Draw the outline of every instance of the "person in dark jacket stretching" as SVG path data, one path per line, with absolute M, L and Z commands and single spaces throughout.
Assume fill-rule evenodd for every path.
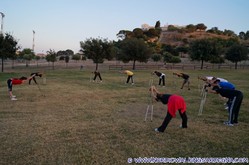
M 211 93 L 218 94 L 219 94 L 223 97 L 225 97 L 233 101 L 229 102 L 228 109 L 229 114 L 228 121 L 224 122 L 225 125 L 232 126 L 235 124 L 238 124 L 238 118 L 241 105 L 243 98 L 243 93 L 241 91 L 233 89 L 228 89 L 222 88 L 218 85 L 216 83 L 210 84 L 212 88 L 211 90 L 210 87 L 208 91 Z
M 172 118 L 176 117 L 176 112 L 178 111 L 182 119 L 181 129 L 182 128 L 187 128 L 187 121 L 188 119 L 186 113 L 186 104 L 182 96 L 177 95 L 173 94 L 164 94 L 159 92 L 155 87 L 156 86 L 151 86 L 150 91 L 152 92 L 152 96 L 154 97 L 156 101 L 160 101 L 164 104 L 167 104 L 168 111 L 164 120 L 160 127 L 156 128 L 155 131 L 158 132 L 164 132 L 167 126 L 171 120 Z

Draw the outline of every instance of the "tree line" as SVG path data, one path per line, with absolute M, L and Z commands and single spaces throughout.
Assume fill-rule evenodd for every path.
M 54 63 L 59 56 L 59 60 L 64 60 L 67 64 L 71 55 L 73 60 L 80 60 L 91 59 L 96 65 L 96 70 L 98 69 L 98 65 L 106 60 L 110 60 L 114 59 L 122 61 L 125 63 L 132 61 L 133 63 L 133 69 L 136 69 L 136 62 L 146 62 L 150 59 L 156 62 L 162 60 L 166 63 L 177 63 L 181 62 L 180 57 L 184 54 L 188 54 L 190 59 L 194 61 L 201 61 L 201 68 L 203 68 L 203 62 L 220 63 L 224 63 L 225 59 L 235 63 L 235 68 L 237 68 L 237 63 L 248 59 L 248 49 L 244 43 L 240 40 L 248 40 L 249 31 L 240 33 L 237 37 L 232 31 L 226 30 L 222 32 L 231 37 L 227 39 L 217 38 L 209 38 L 197 39 L 179 46 L 175 46 L 163 44 L 158 41 L 161 32 L 160 21 L 157 21 L 154 27 L 146 30 L 136 28 L 132 31 L 124 30 L 120 30 L 116 36 L 120 39 L 117 41 L 111 41 L 101 38 L 89 38 L 84 41 L 80 41 L 80 51 L 78 51 L 84 55 L 76 54 L 71 50 L 69 49 L 56 52 L 51 49 L 47 51 L 47 55 L 45 58 L 48 62 L 52 62 L 54 67 Z M 2 73 L 3 71 L 3 61 L 8 58 L 14 60 L 18 57 L 19 58 L 26 60 L 26 66 L 28 66 L 28 62 L 32 59 L 40 60 L 31 49 L 24 49 L 17 55 L 16 53 L 19 48 L 17 40 L 9 34 L 0 35 L 0 56 L 2 60 Z M 191 25 L 191 24 L 182 29 L 188 32 L 198 29 L 201 30 L 206 30 L 206 26 L 203 24 Z M 217 33 L 221 33 L 217 28 L 211 28 L 208 32 Z M 179 30 L 177 27 L 168 25 L 168 30 Z

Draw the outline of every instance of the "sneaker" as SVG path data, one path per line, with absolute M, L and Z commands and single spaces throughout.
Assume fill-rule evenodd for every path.
M 227 121 L 223 123 L 226 125 L 229 126 L 235 126 L 233 124 L 228 121 Z
M 178 128 L 186 128 L 188 127 L 183 127 L 182 124 L 178 126 L 180 127 Z
M 159 133 L 161 132 L 157 129 L 159 128 L 155 128 L 155 132 L 159 132 Z
M 12 97 L 11 100 L 13 101 L 18 100 L 16 98 Z
M 14 95 L 12 95 L 12 98 L 16 98 L 16 96 Z

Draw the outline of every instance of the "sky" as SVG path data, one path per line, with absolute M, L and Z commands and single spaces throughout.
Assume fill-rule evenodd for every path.
M 147 24 L 155 27 L 156 22 L 160 21 L 161 26 L 168 25 L 178 25 L 182 26 L 192 24 L 204 23 L 208 29 L 216 26 L 220 30 L 231 30 L 238 34 L 242 31 L 246 33 L 249 29 L 249 0 L 152 0 L 64 0 L 0 0 L 0 12 L 4 13 L 5 17 L 0 21 L 3 26 L 3 33 L 10 33 L 17 41 L 21 49 L 28 48 L 32 49 L 33 37 L 35 45 L 34 49 L 35 53 L 45 53 L 51 49 L 57 51 L 70 49 L 77 53 L 80 49 L 80 41 L 85 41 L 90 38 L 101 38 L 110 40 L 118 40 L 116 34 L 121 30 L 132 30 L 136 28 L 141 28 L 141 24 Z M 35 33 L 33 36 L 33 30 Z

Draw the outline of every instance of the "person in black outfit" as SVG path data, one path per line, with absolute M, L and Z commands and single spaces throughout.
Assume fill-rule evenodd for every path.
M 100 82 L 102 82 L 102 78 L 100 72 L 96 70 L 97 71 L 92 72 L 94 73 L 94 76 L 93 81 L 95 81 L 98 76 L 100 80 Z
M 42 73 L 38 72 L 34 72 L 36 73 L 32 73 L 29 75 L 33 78 L 31 79 L 29 79 L 29 85 L 31 85 L 31 84 L 32 79 L 35 83 L 36 85 L 37 83 L 37 82 L 35 78 L 37 76 L 42 77 Z
M 159 78 L 159 84 L 160 86 L 162 81 L 163 85 L 164 87 L 165 85 L 165 74 L 157 71 L 154 71 L 154 75 L 155 73 Z
M 190 90 L 190 86 L 189 88 L 190 83 L 189 79 L 189 75 L 182 73 L 173 73 L 173 75 L 177 75 L 179 77 L 183 78 L 184 80 L 182 84 L 181 88 L 182 90 L 184 86 L 187 82 L 188 84 L 188 90 Z
M 229 114 L 228 121 L 223 123 L 229 126 L 233 126 L 234 124 L 238 124 L 238 118 L 241 105 L 243 98 L 243 93 L 241 91 L 233 89 L 227 89 L 219 87 L 217 84 L 211 84 L 212 89 L 209 89 L 209 91 L 210 93 L 219 94 L 223 97 L 225 97 L 233 101 L 229 102 L 228 109 Z

